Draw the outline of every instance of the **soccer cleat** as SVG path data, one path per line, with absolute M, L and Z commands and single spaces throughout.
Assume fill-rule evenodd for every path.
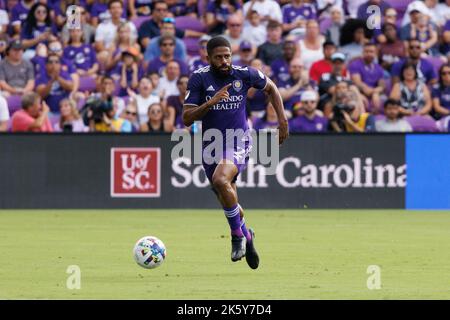
M 255 234 L 253 230 L 250 227 L 248 230 L 252 236 L 252 240 L 250 242 L 246 242 L 246 260 L 249 267 L 253 269 L 257 269 L 259 265 L 259 257 L 254 245 Z
M 231 243 L 232 243 L 231 259 L 234 263 L 235 262 L 242 259 L 246 254 L 246 240 L 245 236 L 239 237 L 235 235 L 232 235 Z

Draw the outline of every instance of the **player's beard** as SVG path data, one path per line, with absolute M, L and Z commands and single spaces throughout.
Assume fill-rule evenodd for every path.
M 215 74 L 219 77 L 226 77 L 230 74 L 231 70 L 231 65 L 228 65 L 224 64 L 218 67 L 213 65 L 211 65 L 211 68 L 214 74 Z M 225 67 L 226 69 L 226 70 L 224 69 Z

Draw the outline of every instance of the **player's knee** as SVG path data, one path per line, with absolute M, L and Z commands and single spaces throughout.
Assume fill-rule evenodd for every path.
M 215 190 L 220 193 L 221 192 L 227 189 L 227 188 L 230 184 L 230 183 L 226 178 L 222 176 L 217 176 L 219 177 L 213 177 L 212 185 Z

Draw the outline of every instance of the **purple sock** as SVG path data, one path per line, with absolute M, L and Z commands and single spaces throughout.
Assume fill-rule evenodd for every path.
M 241 237 L 244 236 L 244 235 L 241 229 L 240 212 L 239 207 L 240 206 L 236 205 L 230 208 L 224 208 L 224 213 L 228 221 L 231 230 L 231 234 L 234 235 Z
M 242 219 L 241 222 L 241 229 L 244 236 L 246 237 L 247 241 L 247 242 L 251 242 L 252 238 L 252 237 L 245 224 L 245 219 Z

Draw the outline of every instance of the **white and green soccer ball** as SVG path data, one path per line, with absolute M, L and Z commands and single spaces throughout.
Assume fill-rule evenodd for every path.
M 142 267 L 147 269 L 151 269 L 155 268 L 159 266 L 164 262 L 166 255 L 166 249 L 164 244 L 161 240 L 156 237 L 152 236 L 145 236 L 137 241 L 134 247 L 133 252 L 134 258 L 138 265 Z

